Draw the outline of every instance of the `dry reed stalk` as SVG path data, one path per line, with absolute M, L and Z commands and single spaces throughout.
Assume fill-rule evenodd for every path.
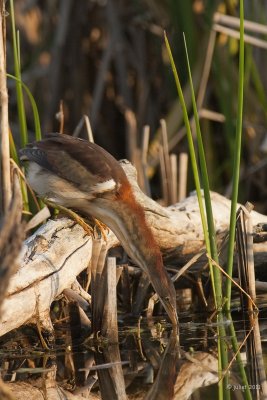
M 233 27 L 239 29 L 240 25 L 240 19 L 232 16 L 219 13 L 215 13 L 213 18 L 214 22 L 224 24 L 230 26 L 228 27 Z M 251 31 L 254 33 L 267 34 L 267 29 L 266 25 L 264 25 L 254 22 L 246 20 L 244 20 L 244 27 L 246 31 Z
M 145 194 L 146 192 L 146 185 L 147 177 L 146 177 L 142 163 L 142 151 L 141 149 L 136 147 L 134 150 L 133 157 L 133 163 L 136 169 L 137 173 L 137 178 L 138 184 L 141 189 Z
M 64 105 L 63 100 L 60 100 L 59 110 L 56 114 L 56 118 L 59 122 L 59 133 L 63 134 L 64 132 Z
M 89 118 L 87 115 L 85 115 L 83 116 L 85 125 L 88 138 L 88 141 L 92 143 L 94 143 L 94 139 L 92 130 Z
M 207 49 L 206 54 L 203 71 L 202 76 L 200 83 L 199 90 L 197 98 L 197 107 L 201 109 L 203 104 L 207 86 L 208 80 L 210 73 L 212 60 L 216 41 L 216 32 L 212 30 L 209 37 L 209 40 Z
M 201 252 L 193 256 L 178 272 L 172 277 L 172 281 L 175 282 L 192 266 L 194 265 L 201 256 L 203 256 L 204 252 L 204 251 Z
M 168 204 L 168 188 L 166 174 L 166 167 L 164 159 L 164 151 L 162 146 L 160 144 L 159 149 L 159 160 L 161 177 L 162 189 L 163 201 L 165 206 L 169 205 Z
M 5 1 L 1 0 L 0 5 L 0 10 L 1 14 L 0 21 L 0 100 L 1 114 L 0 127 L 1 147 L 0 145 L 1 152 L 0 156 L 1 162 L 1 175 L 0 179 L 1 187 L 1 196 L 3 200 L 3 204 L 1 206 L 3 213 L 7 212 L 11 201 L 12 192 L 11 191 L 11 181 L 10 162 L 9 135 L 8 105 L 8 97 L 6 77 L 6 33 L 5 14 L 6 16 L 5 7 Z
M 225 117 L 221 114 L 203 108 L 204 100 L 210 73 L 212 60 L 216 42 L 216 37 L 218 32 L 225 34 L 225 35 L 239 39 L 239 33 L 240 19 L 238 18 L 218 13 L 215 13 L 213 20 L 213 26 L 210 35 L 205 60 L 202 77 L 200 83 L 197 99 L 197 104 L 199 111 L 199 117 L 214 121 L 223 123 L 225 121 Z M 266 34 L 267 30 L 266 26 L 253 22 L 245 20 L 244 23 L 245 30 L 255 33 Z M 267 49 L 267 44 L 266 40 L 259 39 L 249 35 L 245 35 L 244 38 L 245 42 L 261 48 Z M 237 28 L 237 30 L 231 29 L 232 28 Z M 227 26 L 220 25 L 222 24 L 227 25 Z
M 143 129 L 142 141 L 141 152 L 142 173 L 144 184 L 144 188 L 143 186 L 144 191 L 147 196 L 151 197 L 151 192 L 148 178 L 147 169 L 148 169 L 147 158 L 149 145 L 150 129 L 150 128 L 147 124 Z
M 109 384 L 116 394 L 116 398 L 123 400 L 127 400 L 124 378 L 122 368 L 119 346 L 117 314 L 117 289 L 116 258 L 112 257 L 108 257 L 106 267 L 103 271 L 103 279 L 105 279 L 106 283 L 102 294 L 104 299 L 103 315 L 101 329 L 101 335 L 107 339 L 107 347 L 104 347 L 103 352 L 103 361 L 106 363 L 110 363 L 110 367 L 108 371 L 102 371 L 98 370 L 100 388 L 103 398 L 107 398 L 111 395 L 107 387 L 103 382 L 105 376 L 109 375 Z
M 75 137 L 79 137 L 80 134 L 84 125 L 84 115 L 79 121 L 74 130 L 73 131 L 72 136 Z
M 187 184 L 188 164 L 188 154 L 186 153 L 180 153 L 179 158 L 179 180 L 178 197 L 178 201 L 182 201 L 185 197 L 186 199 L 187 188 Z
M 73 132 L 72 136 L 75 137 L 79 137 L 83 127 L 85 125 L 86 130 L 87 138 L 89 142 L 94 143 L 94 140 L 93 133 L 89 117 L 88 116 L 84 114 L 78 123 L 76 127 Z
M 107 279 L 106 298 L 104 314 L 104 319 L 102 327 L 106 334 L 108 339 L 112 343 L 118 343 L 118 337 L 117 314 L 117 306 L 116 287 L 117 283 L 116 272 L 116 257 L 108 257 L 107 262 Z
M 171 168 L 169 152 L 168 137 L 166 121 L 162 118 L 160 121 L 162 136 L 163 159 L 164 164 L 166 185 L 167 192 L 166 193 L 166 205 L 170 205 L 171 203 Z
M 143 129 L 142 144 L 141 150 L 142 154 L 142 164 L 145 166 L 147 166 L 147 156 L 149 144 L 150 128 L 148 125 L 145 125 Z
M 213 29 L 217 32 L 219 32 L 231 37 L 236 38 L 234 39 L 239 39 L 240 36 L 239 31 L 233 30 L 235 29 L 228 28 L 218 24 L 214 24 L 213 27 Z M 257 47 L 267 49 L 267 42 L 264 40 L 259 39 L 249 35 L 245 34 L 244 37 L 245 44 L 246 43 L 248 43 Z
M 255 273 L 253 247 L 253 227 L 250 212 L 253 208 L 251 204 L 247 203 L 245 207 L 242 207 L 239 213 L 238 223 L 237 227 L 238 231 L 237 237 L 238 251 L 238 264 L 241 283 L 248 284 L 245 288 L 252 300 L 251 302 L 246 296 L 246 299 L 242 299 L 243 306 L 248 310 L 249 317 L 250 329 L 253 329 L 251 334 L 248 338 L 246 348 L 247 360 L 249 361 L 248 368 L 251 381 L 251 390 L 256 399 L 267 398 L 267 384 L 263 356 L 260 331 L 258 317 L 258 313 L 255 314 L 252 301 L 256 303 Z
M 203 108 L 199 110 L 199 119 L 207 119 L 211 121 L 223 123 L 225 122 L 225 117 L 223 114 L 210 110 Z
M 177 161 L 177 155 L 175 154 L 171 154 L 170 157 L 170 161 L 171 177 L 171 181 L 170 190 L 171 188 L 170 204 L 174 204 L 177 203 L 178 195 L 178 180 Z
M 127 141 L 127 158 L 132 162 L 134 162 L 134 157 L 135 151 L 137 148 L 137 123 L 136 118 L 134 113 L 131 109 L 127 108 L 126 110 L 125 108 L 124 115 L 125 119 L 127 128 L 127 137 L 126 135 Z

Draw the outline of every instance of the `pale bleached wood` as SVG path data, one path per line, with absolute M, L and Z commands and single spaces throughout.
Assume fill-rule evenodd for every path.
M 34 321 L 38 318 L 40 323 L 49 327 L 49 309 L 52 302 L 64 289 L 70 287 L 80 272 L 87 267 L 89 261 L 91 256 L 91 239 L 86 235 L 81 227 L 73 223 L 74 222 L 65 218 L 55 221 L 51 220 L 41 228 L 25 242 L 20 258 L 20 266 L 15 275 L 11 278 L 8 289 L 6 298 L 3 303 L 0 320 L 0 335 L 20 326 L 28 321 Z
M 192 256 L 203 248 L 204 242 L 201 222 L 196 194 L 193 193 L 182 201 L 174 205 L 164 208 L 143 193 L 138 186 L 136 176 L 136 169 L 126 160 L 121 160 L 122 165 L 125 170 L 133 188 L 136 197 L 139 202 L 145 208 L 147 222 L 151 228 L 162 251 L 167 252 L 178 248 L 177 257 L 179 262 L 188 260 L 188 256 Z M 230 209 L 231 201 L 215 192 L 211 192 L 211 196 L 213 207 L 213 211 L 216 230 L 218 235 L 222 234 L 228 230 L 230 215 Z M 251 215 L 253 225 L 267 222 L 267 216 L 252 211 Z
M 51 328 L 49 317 L 49 311 L 52 301 L 65 289 L 70 287 L 75 281 L 78 274 L 87 267 L 91 257 L 92 247 L 92 241 L 91 237 L 86 236 L 82 228 L 67 218 L 54 221 L 50 220 L 25 242 L 20 258 L 20 266 L 17 272 L 12 278 L 9 285 L 7 297 L 4 301 L 0 321 L 0 335 L 20 326 L 28 321 L 40 320 L 41 324 Z M 121 162 L 131 182 L 136 198 L 144 206 L 147 220 L 163 253 L 173 253 L 177 262 L 181 263 L 196 253 L 203 249 L 203 237 L 196 196 L 193 195 L 181 202 L 166 209 L 142 193 L 136 182 L 135 170 L 127 160 Z M 230 201 L 216 193 L 212 193 L 213 208 L 216 228 L 218 234 L 227 231 L 230 211 Z M 252 224 L 267 222 L 267 216 L 252 211 Z M 260 258 L 266 260 L 267 246 L 264 242 L 258 245 Z M 120 244 L 110 230 L 108 235 L 108 247 Z
M 42 386 L 43 383 L 41 379 L 40 379 L 35 382 L 35 385 L 25 382 L 17 382 L 5 384 L 8 388 L 14 395 L 16 400 L 27 400 L 31 399 L 40 400 L 44 400 L 44 398 L 51 400 L 63 400 L 61 399 L 70 400 L 83 400 L 86 398 L 82 395 L 74 394 L 62 388 L 55 383 L 54 387 L 49 387 L 44 390 Z M 90 400 L 100 400 L 100 396 L 98 394 L 90 393 Z

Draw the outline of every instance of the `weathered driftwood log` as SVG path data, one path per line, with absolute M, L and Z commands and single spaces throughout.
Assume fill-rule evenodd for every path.
M 26 382 L 17 382 L 5 384 L 14 396 L 14 399 L 19 400 L 27 400 L 29 399 L 42 400 L 46 398 L 50 400 L 60 400 L 64 399 L 69 400 L 84 400 L 85 397 L 82 395 L 75 395 L 68 391 L 62 388 L 54 382 L 51 384 L 46 385 L 45 379 L 34 380 L 33 384 Z M 101 398 L 99 394 L 90 393 L 90 400 L 100 400 Z
M 127 160 L 122 160 L 121 162 L 134 189 L 135 196 L 145 209 L 146 213 L 146 218 L 163 252 L 168 252 L 177 249 L 178 262 L 184 261 L 202 249 L 204 244 L 201 221 L 196 194 L 194 193 L 179 203 L 168 207 L 163 207 L 145 195 L 140 189 L 137 183 L 136 170 Z M 220 235 L 228 230 L 230 215 L 230 201 L 226 198 L 215 192 L 211 192 L 211 196 L 213 207 L 214 220 L 217 234 Z M 251 215 L 253 220 L 253 225 L 260 223 L 266 223 L 267 217 L 259 213 L 252 211 Z
M 27 322 L 33 322 L 37 320 L 46 327 L 50 327 L 49 310 L 52 301 L 65 289 L 70 287 L 76 280 L 76 276 L 87 267 L 90 261 L 92 248 L 92 238 L 86 235 L 82 228 L 69 219 L 65 218 L 53 221 L 49 221 L 25 241 L 20 260 L 20 266 L 17 272 L 12 278 L 9 285 L 7 297 L 3 303 L 0 321 L 0 335 L 20 326 Z M 181 264 L 191 256 L 203 249 L 203 236 L 196 196 L 194 194 L 180 203 L 166 208 L 161 206 L 143 194 L 139 188 L 136 181 L 135 169 L 126 161 L 121 161 L 124 167 L 133 187 L 136 198 L 144 207 L 148 224 L 150 225 L 163 253 L 173 253 L 177 262 Z M 216 193 L 212 193 L 213 210 L 217 234 L 227 231 L 230 211 L 230 201 Z M 266 223 L 267 217 L 252 211 L 253 224 Z M 109 247 L 119 244 L 112 232 L 107 234 Z M 266 259 L 267 247 L 263 242 L 260 246 L 260 255 L 265 254 Z
M 17 258 L 21 248 L 23 240 L 25 237 L 23 224 L 21 224 L 22 202 L 21 192 L 19 180 L 16 170 L 13 170 L 12 193 L 11 203 L 4 218 L 0 220 L 0 309 L 6 293 L 8 283 L 10 278 L 15 272 L 18 266 Z
M 17 260 L 24 237 L 24 227 L 21 223 L 22 201 L 20 185 L 17 172 L 14 168 L 12 171 L 12 196 L 10 204 L 3 219 L 0 222 L 0 315 L 1 313 L 2 304 L 5 298 L 8 284 L 10 277 L 15 273 L 18 264 Z M 0 399 L 7 400 L 11 400 L 14 398 L 0 377 Z

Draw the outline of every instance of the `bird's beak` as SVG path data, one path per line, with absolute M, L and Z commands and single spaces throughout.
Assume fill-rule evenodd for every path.
M 171 321 L 174 326 L 178 326 L 178 317 L 176 309 L 172 303 L 173 302 L 169 299 L 171 298 L 163 298 L 162 301 L 162 303 Z

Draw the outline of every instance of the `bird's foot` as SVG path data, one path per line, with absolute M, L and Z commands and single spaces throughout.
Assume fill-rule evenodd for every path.
M 57 209 L 68 216 L 69 217 L 82 227 L 89 236 L 93 236 L 94 234 L 94 229 L 84 221 L 84 219 L 78 215 L 78 214 L 71 210 L 61 205 L 59 205 L 47 199 L 44 199 L 44 203 L 48 205 L 50 207 Z
M 94 218 L 93 217 L 94 224 L 95 222 L 94 233 L 98 233 L 97 231 L 99 230 L 101 235 L 103 238 L 106 243 L 107 241 L 107 236 L 106 231 L 107 233 L 109 232 L 109 228 L 104 224 L 98 220 Z

